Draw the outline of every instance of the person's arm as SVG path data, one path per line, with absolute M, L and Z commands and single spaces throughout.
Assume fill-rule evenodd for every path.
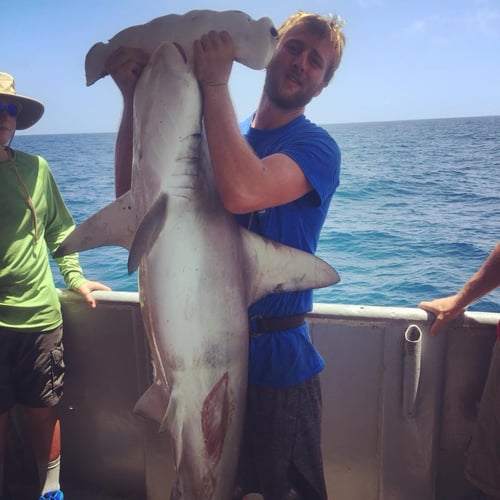
M 434 314 L 436 318 L 430 330 L 430 335 L 436 335 L 443 327 L 447 323 L 452 320 L 465 311 L 468 305 L 500 286 L 500 242 L 499 242 L 478 270 L 463 286 L 457 294 L 447 297 L 436 299 L 432 301 L 424 301 L 419 303 L 419 307 Z
M 116 139 L 115 148 L 115 165 L 114 169 L 115 175 L 115 197 L 119 197 L 131 189 L 131 176 L 133 152 L 133 105 L 125 103 L 125 100 L 120 124 Z
M 75 229 L 75 223 L 63 199 L 56 182 L 45 160 L 40 157 L 40 163 L 45 167 L 47 174 L 47 191 L 45 196 L 47 205 L 47 215 L 45 231 L 45 240 L 47 247 L 52 255 L 64 240 Z M 92 308 L 96 308 L 96 299 L 91 295 L 91 291 L 98 290 L 110 291 L 109 287 L 99 282 L 91 281 L 84 276 L 77 253 L 62 256 L 54 259 L 68 288 L 74 290 L 83 296 L 88 305 Z
M 125 47 L 120 47 L 110 56 L 106 62 L 106 70 L 112 77 L 122 94 L 123 100 L 123 109 L 122 116 L 117 136 L 115 148 L 115 188 L 116 198 L 128 191 L 131 186 L 131 175 L 133 152 L 133 102 L 135 89 L 140 76 L 149 60 L 149 55 L 140 49 Z
M 215 178 L 220 196 L 226 209 L 234 213 L 245 213 L 286 203 L 296 199 L 309 192 L 312 188 L 297 163 L 289 157 L 280 153 L 271 155 L 263 159 L 257 157 L 240 132 L 228 87 L 228 82 L 234 57 L 234 48 L 230 35 L 226 32 L 211 32 L 194 42 L 194 52 L 195 72 L 199 82 L 203 98 L 203 119 Z

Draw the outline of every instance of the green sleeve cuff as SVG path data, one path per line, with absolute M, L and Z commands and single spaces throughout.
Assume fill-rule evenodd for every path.
M 76 271 L 74 271 L 69 273 L 63 278 L 65 278 L 65 282 L 68 287 L 69 288 L 73 290 L 77 290 L 79 286 L 80 286 L 87 281 L 88 281 L 82 274 Z

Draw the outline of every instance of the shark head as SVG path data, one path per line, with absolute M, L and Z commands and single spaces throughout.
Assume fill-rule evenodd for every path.
M 253 69 L 264 69 L 270 60 L 278 41 L 278 33 L 271 20 L 266 16 L 256 21 L 243 12 L 235 10 L 222 11 L 202 10 L 194 10 L 182 15 L 172 14 L 156 18 L 145 24 L 128 27 L 119 32 L 105 43 L 101 42 L 95 43 L 88 52 L 85 59 L 85 66 L 87 85 L 91 85 L 100 78 L 106 76 L 106 60 L 113 52 L 121 46 L 141 48 L 150 55 L 164 42 L 169 41 L 180 46 L 188 64 L 192 64 L 192 48 L 194 40 L 198 39 L 204 34 L 212 30 L 229 32 L 234 42 L 237 61 Z
M 227 30 L 231 35 L 235 44 L 236 60 L 240 63 L 257 70 L 266 68 L 272 56 L 278 41 L 278 33 L 273 23 L 270 18 L 265 17 L 255 20 L 240 11 L 227 11 L 223 13 L 228 27 Z

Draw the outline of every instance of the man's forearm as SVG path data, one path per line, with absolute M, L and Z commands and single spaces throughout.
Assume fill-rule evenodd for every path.
M 485 295 L 500 286 L 500 243 L 497 243 L 494 249 L 480 268 L 464 285 L 457 295 L 457 302 L 460 307 L 465 307 L 469 304 Z
M 117 198 L 129 190 L 131 186 L 131 178 L 133 147 L 133 106 L 129 105 L 124 107 L 123 115 L 117 136 L 115 148 L 115 192 Z
M 249 195 L 248 188 L 255 184 L 255 176 L 262 171 L 262 163 L 252 150 L 240 132 L 227 85 L 221 85 L 206 88 L 203 93 L 204 103 L 204 123 L 213 169 L 218 189 L 225 206 L 231 211 L 240 204 L 241 200 Z

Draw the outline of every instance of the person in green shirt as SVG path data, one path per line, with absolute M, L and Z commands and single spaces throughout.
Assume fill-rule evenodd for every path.
M 44 111 L 44 105 L 36 100 L 16 93 L 13 76 L 0 72 L 0 346 L 0 500 L 3 496 L 4 468 L 9 412 L 14 405 L 21 405 L 30 431 L 33 453 L 38 466 L 42 499 L 63 500 L 59 482 L 60 456 L 60 428 L 56 407 L 62 395 L 64 374 L 61 309 L 50 266 L 49 257 L 76 225 L 63 200 L 46 160 L 42 157 L 12 149 L 10 145 L 16 131 L 29 128 L 40 119 Z M 101 283 L 87 280 L 84 276 L 76 253 L 55 260 L 67 287 L 80 293 L 92 309 L 97 305 L 92 290 L 111 290 Z

